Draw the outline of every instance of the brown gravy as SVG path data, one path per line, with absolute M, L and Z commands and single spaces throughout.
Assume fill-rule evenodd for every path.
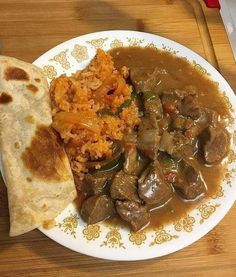
M 194 86 L 199 96 L 198 99 L 201 105 L 215 110 L 223 117 L 229 117 L 229 110 L 226 101 L 220 96 L 217 84 L 210 80 L 205 74 L 189 63 L 186 59 L 178 57 L 168 52 L 150 48 L 128 47 L 123 47 L 121 48 L 116 48 L 110 51 L 117 69 L 121 69 L 123 66 L 127 66 L 129 69 L 142 67 L 151 72 L 155 66 L 165 70 L 169 73 L 161 79 L 160 86 L 160 91 L 162 90 L 174 88 L 183 89 L 189 86 Z M 199 206 L 202 201 L 207 197 L 210 197 L 215 194 L 225 173 L 225 166 L 222 164 L 210 167 L 206 167 L 195 160 L 188 161 L 193 164 L 196 169 L 201 172 L 202 176 L 206 183 L 207 187 L 207 193 L 205 197 L 193 201 L 186 201 L 182 199 L 175 194 L 171 200 L 163 206 L 151 212 L 151 220 L 148 229 L 153 229 L 169 223 L 178 221 L 182 217 L 189 211 L 194 208 Z M 106 224 L 118 226 L 127 226 L 129 225 L 116 216 L 105 221 Z M 83 200 L 80 196 L 75 203 L 79 209 Z
M 120 48 L 116 48 L 110 51 L 115 63 L 115 67 L 119 69 L 126 65 L 129 69 L 136 68 L 144 68 L 151 71 L 155 66 L 166 70 L 169 74 L 161 80 L 160 86 L 160 90 L 175 88 L 183 89 L 187 86 L 193 86 L 196 88 L 199 95 L 199 101 L 202 105 L 215 110 L 221 115 L 225 116 L 229 114 L 227 105 L 219 95 L 218 86 L 199 70 L 188 62 L 186 59 L 178 57 L 168 52 L 151 48 L 129 47 L 124 47 Z
M 110 51 L 115 63 L 115 67 L 121 69 L 124 65 L 131 69 L 137 67 L 152 68 L 157 67 L 164 68 L 169 74 L 169 78 L 162 79 L 160 85 L 162 90 L 173 88 L 183 89 L 187 86 L 194 86 L 197 90 L 199 97 L 199 102 L 204 106 L 216 110 L 220 115 L 225 117 L 229 116 L 229 113 L 227 105 L 224 100 L 219 94 L 218 86 L 201 72 L 183 58 L 180 58 L 168 52 L 150 48 L 129 47 L 127 48 L 117 48 Z M 152 229 L 168 223 L 177 221 L 189 211 L 200 204 L 204 199 L 201 198 L 194 201 L 184 201 L 176 195 L 166 204 L 162 207 L 152 211 L 151 221 L 148 228 Z M 206 167 L 195 161 L 194 165 L 201 173 L 207 185 L 207 197 L 214 195 L 225 173 L 225 169 L 223 165 L 219 165 L 211 167 Z M 108 219 L 108 222 L 114 224 L 121 224 L 118 218 Z

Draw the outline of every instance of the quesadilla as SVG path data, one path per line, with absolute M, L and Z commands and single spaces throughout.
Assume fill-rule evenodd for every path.
M 76 196 L 76 191 L 70 165 L 62 144 L 57 135 L 50 126 L 52 122 L 49 91 L 47 81 L 42 71 L 34 65 L 26 63 L 10 57 L 0 56 L 0 145 L 4 179 L 7 187 L 8 195 L 10 218 L 10 236 L 20 235 L 40 226 L 53 219 L 64 210 L 67 205 L 73 201 Z

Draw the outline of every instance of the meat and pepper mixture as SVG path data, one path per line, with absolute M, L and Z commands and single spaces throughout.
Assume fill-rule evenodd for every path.
M 132 100 L 139 108 L 140 122 L 131 132 L 124 134 L 123 141 L 118 146 L 118 154 L 99 170 L 93 169 L 85 176 L 84 185 L 84 199 L 80 212 L 83 219 L 90 225 L 116 215 L 129 224 L 131 229 L 135 232 L 144 228 L 149 224 L 152 211 L 166 204 L 175 194 L 184 201 L 194 201 L 206 195 L 207 185 L 200 171 L 193 166 L 195 161 L 207 167 L 213 167 L 221 162 L 227 155 L 229 148 L 229 134 L 221 124 L 219 115 L 215 110 L 201 106 L 198 100 L 198 95 L 192 86 L 184 90 L 180 89 L 169 89 L 161 91 L 156 91 L 160 71 L 157 67 L 152 72 L 145 76 L 140 73 L 139 69 L 131 70 L 128 79 L 132 87 Z M 76 184 L 81 187 L 81 181 Z

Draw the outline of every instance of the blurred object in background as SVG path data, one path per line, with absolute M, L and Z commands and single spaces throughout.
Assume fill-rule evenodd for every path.
M 212 8 L 218 8 L 220 9 L 220 13 L 223 20 L 224 25 L 227 32 L 228 36 L 234 55 L 234 56 L 236 60 L 236 0 L 204 0 L 204 3 L 205 1 L 207 7 Z
M 220 0 L 221 10 L 220 8 L 220 13 L 222 17 L 224 24 L 226 30 L 232 47 L 235 59 L 236 59 L 236 1 L 234 0 Z
M 204 0 L 205 3 L 207 7 L 212 8 L 220 8 L 220 5 L 219 0 Z

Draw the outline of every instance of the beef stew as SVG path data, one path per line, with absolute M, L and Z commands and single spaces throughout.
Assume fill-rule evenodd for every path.
M 129 68 L 129 74 L 127 80 L 133 89 L 133 100 L 139 108 L 140 116 L 140 124 L 134 128 L 133 133 L 124 134 L 121 155 L 123 159 L 119 166 L 104 170 L 97 170 L 88 174 L 85 179 L 92 187 L 81 207 L 81 216 L 89 225 L 105 219 L 112 224 L 126 222 L 136 232 L 147 226 L 151 228 L 176 220 L 207 197 L 211 196 L 215 192 L 221 181 L 224 173 L 226 159 L 230 146 L 230 136 L 223 121 L 229 117 L 229 112 L 223 98 L 219 95 L 217 86 L 200 72 L 186 61 L 167 52 L 150 48 L 128 47 L 130 48 L 118 48 L 110 51 L 117 68 L 121 71 L 123 66 Z

